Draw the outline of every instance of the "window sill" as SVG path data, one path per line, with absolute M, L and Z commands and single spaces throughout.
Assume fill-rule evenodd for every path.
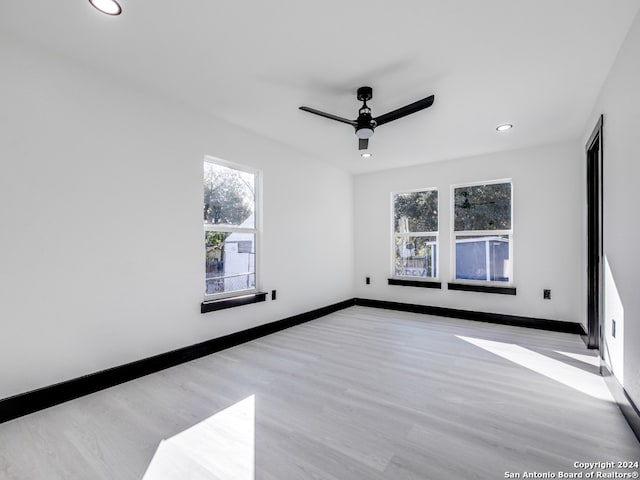
M 467 291 L 487 293 L 510 295 L 516 295 L 516 288 L 509 286 L 478 285 L 467 284 L 459 283 L 448 283 L 448 289 L 451 290 Z
M 266 300 L 267 292 L 258 292 L 256 293 L 247 295 L 202 302 L 201 305 L 201 313 L 205 313 L 239 306 L 249 304 L 262 302 Z
M 411 280 L 398 279 L 394 278 L 388 278 L 388 285 L 408 286 L 415 287 L 428 288 L 432 288 L 441 289 L 441 282 L 435 281 Z

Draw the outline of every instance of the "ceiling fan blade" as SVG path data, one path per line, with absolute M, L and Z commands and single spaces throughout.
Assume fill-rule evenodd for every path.
M 299 109 L 304 111 L 324 117 L 330 119 L 355 126 L 358 124 L 355 120 L 351 120 L 331 114 L 327 113 L 305 106 L 301 106 Z
M 430 96 L 407 105 L 382 115 L 374 119 L 377 125 L 377 126 L 385 124 L 429 107 L 434 103 L 434 95 Z
M 359 150 L 366 150 L 368 147 L 368 143 L 369 139 L 361 139 L 363 138 L 359 139 Z

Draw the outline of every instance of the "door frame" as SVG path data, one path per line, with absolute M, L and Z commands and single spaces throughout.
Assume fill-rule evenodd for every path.
M 587 347 L 591 349 L 599 349 L 602 343 L 603 297 L 603 266 L 604 262 L 603 247 L 603 122 L 603 115 L 601 115 L 585 147 L 586 155 L 587 210 Z

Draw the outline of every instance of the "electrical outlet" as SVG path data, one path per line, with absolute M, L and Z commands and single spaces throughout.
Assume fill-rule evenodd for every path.
M 543 298 L 546 299 L 551 299 L 551 290 L 549 289 L 544 289 L 543 292 Z
M 370 281 L 370 277 L 366 277 L 365 282 L 368 286 L 371 282 Z
M 271 295 L 271 300 L 276 300 L 276 290 L 272 290 Z

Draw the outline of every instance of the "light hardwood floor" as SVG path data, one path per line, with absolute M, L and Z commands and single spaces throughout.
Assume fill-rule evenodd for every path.
M 361 307 L 353 307 L 276 334 L 0 425 L 0 480 L 79 479 L 86 480 L 253 479 L 281 480 L 312 479 L 344 480 L 355 479 L 505 479 L 505 472 L 590 472 L 573 468 L 574 462 L 640 461 L 640 445 L 607 392 L 579 336 Z

